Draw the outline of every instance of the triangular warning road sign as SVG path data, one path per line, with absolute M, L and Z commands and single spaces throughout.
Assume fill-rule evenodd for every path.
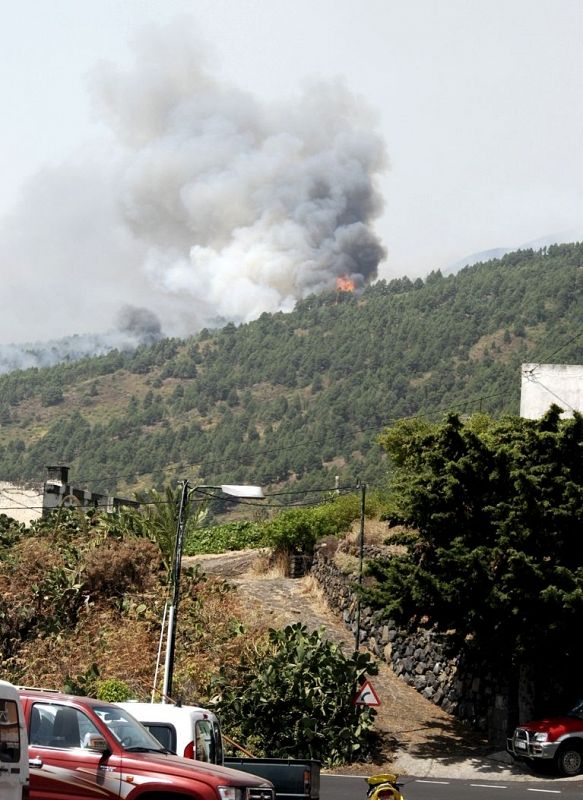
M 374 688 L 369 680 L 366 680 L 362 685 L 354 698 L 353 703 L 357 705 L 380 706 L 381 702 Z

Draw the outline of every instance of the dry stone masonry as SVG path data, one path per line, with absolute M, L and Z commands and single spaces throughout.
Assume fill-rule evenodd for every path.
M 491 741 L 504 745 L 508 718 L 507 688 L 496 684 L 492 675 L 476 666 L 467 665 L 463 653 L 453 656 L 448 653 L 447 636 L 420 627 L 413 636 L 400 629 L 390 621 L 379 621 L 371 608 L 360 607 L 360 642 L 379 658 L 391 666 L 395 674 L 431 701 L 477 730 L 487 733 Z M 324 546 L 316 551 L 310 572 L 319 582 L 331 607 L 339 613 L 356 638 L 357 608 L 354 577 L 343 574 L 333 561 L 330 554 Z

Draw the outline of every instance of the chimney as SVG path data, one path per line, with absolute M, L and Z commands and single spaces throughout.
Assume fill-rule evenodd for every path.
M 58 484 L 67 484 L 68 480 L 69 466 L 55 465 L 57 466 L 47 466 L 47 483 Z

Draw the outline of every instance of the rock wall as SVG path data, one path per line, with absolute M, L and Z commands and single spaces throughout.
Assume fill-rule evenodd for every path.
M 389 621 L 379 622 L 370 607 L 360 607 L 360 642 L 379 658 L 384 660 L 403 681 L 412 686 L 429 700 L 477 730 L 487 734 L 493 744 L 505 745 L 509 717 L 508 698 L 508 687 L 492 676 L 484 665 L 469 664 L 465 653 L 451 654 L 447 636 L 420 627 L 412 636 Z M 339 613 L 356 638 L 358 611 L 354 577 L 348 577 L 340 571 L 326 550 L 322 548 L 315 553 L 311 573 L 320 583 L 331 607 Z

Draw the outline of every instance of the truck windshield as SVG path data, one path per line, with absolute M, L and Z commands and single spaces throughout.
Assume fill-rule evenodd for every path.
M 120 708 L 109 705 L 101 707 L 94 707 L 95 712 L 124 749 L 135 752 L 157 752 L 164 753 L 168 752 L 153 735 L 152 735 L 135 719 L 131 715 Z
M 569 711 L 567 716 L 574 717 L 579 719 L 583 719 L 583 699 L 579 699 L 575 705 L 574 708 Z

